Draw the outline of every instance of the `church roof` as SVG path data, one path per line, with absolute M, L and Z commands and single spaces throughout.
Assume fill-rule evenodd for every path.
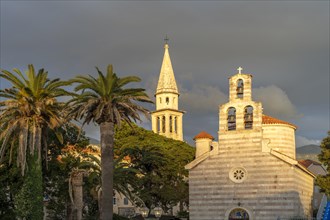
M 214 137 L 206 132 L 204 131 L 203 131 L 198 134 L 193 138 L 194 140 L 199 139 L 210 139 L 214 140 Z
M 295 128 L 298 128 L 295 125 L 285 121 L 278 119 L 275 118 L 270 116 L 264 115 L 262 117 L 262 124 L 284 124 L 292 126 Z
M 159 77 L 158 83 L 156 91 L 156 94 L 167 92 L 175 93 L 179 93 L 178 90 L 174 74 L 168 49 L 169 47 L 167 43 L 166 43 L 164 47 L 165 50 L 162 64 Z

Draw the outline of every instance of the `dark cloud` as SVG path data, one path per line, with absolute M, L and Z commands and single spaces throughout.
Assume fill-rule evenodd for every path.
M 153 96 L 156 87 L 163 54 L 163 39 L 166 33 L 170 38 L 170 55 L 181 94 L 180 105 L 187 113 L 184 119 L 185 137 L 188 141 L 201 130 L 206 130 L 213 135 L 217 135 L 218 125 L 218 106 L 226 101 L 228 90 L 228 76 L 235 74 L 238 66 L 243 66 L 244 72 L 253 74 L 253 85 L 255 89 L 255 98 L 264 102 L 264 107 L 268 113 L 286 120 L 293 120 L 299 127 L 298 136 L 316 141 L 325 136 L 329 125 L 329 1 L 323 1 L 231 1 L 172 1 L 168 2 L 162 1 L 123 2 L 115 1 L 0 1 L 1 6 L 0 64 L 2 69 L 11 69 L 16 67 L 22 70 L 30 63 L 35 64 L 36 68 L 46 67 L 52 77 L 70 78 L 78 74 L 96 74 L 95 65 L 105 70 L 108 63 L 113 63 L 116 72 L 121 75 L 138 75 L 144 80 L 140 85 L 147 88 L 149 94 Z M 88 132 L 97 137 L 97 131 L 93 128 L 88 128 Z M 1 88 L 9 85 L 2 81 Z M 142 126 L 151 127 L 146 121 Z M 276 101 L 272 103 L 269 95 Z M 194 99 L 201 100 L 197 104 Z

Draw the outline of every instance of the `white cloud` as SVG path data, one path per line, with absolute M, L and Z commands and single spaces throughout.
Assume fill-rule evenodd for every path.
M 314 144 L 312 145 L 320 145 L 320 140 L 309 139 L 307 138 L 302 136 L 296 135 L 296 147 L 300 147 L 302 146 Z
M 263 112 L 268 115 L 278 117 L 282 119 L 292 119 L 297 117 L 298 115 L 296 108 L 291 101 L 285 91 L 284 91 L 280 88 L 274 85 L 269 86 L 257 88 L 253 89 L 253 96 L 256 101 L 258 101 L 262 102 L 264 110 Z
M 191 90 L 186 90 L 182 91 L 180 98 L 180 103 L 182 103 L 183 107 L 190 112 L 206 114 L 213 113 L 216 115 L 217 110 L 218 112 L 218 107 L 220 103 L 224 103 L 227 102 L 227 95 L 226 95 L 222 92 L 217 87 L 200 84 L 196 85 L 195 84 Z

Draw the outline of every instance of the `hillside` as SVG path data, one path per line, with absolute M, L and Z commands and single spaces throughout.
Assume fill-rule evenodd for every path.
M 299 154 L 319 154 L 321 153 L 321 149 L 320 146 L 316 145 L 307 145 L 300 147 L 296 149 L 296 153 Z
M 310 159 L 318 162 L 318 154 L 322 153 L 321 152 L 321 150 L 320 146 L 316 145 L 307 145 L 297 148 L 296 149 L 296 158 L 297 160 L 306 159 Z

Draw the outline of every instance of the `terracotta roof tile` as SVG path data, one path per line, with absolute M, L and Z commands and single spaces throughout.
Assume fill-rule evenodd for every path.
M 265 115 L 263 115 L 262 118 L 262 124 L 286 124 L 294 127 L 297 128 L 295 125 L 285 121 L 281 120 Z
M 312 164 L 317 165 L 321 165 L 321 164 L 315 161 L 308 159 L 304 160 L 300 160 L 298 161 L 299 163 L 300 164 L 306 168 L 307 168 Z
M 198 134 L 193 138 L 194 140 L 198 139 L 202 139 L 205 138 L 214 140 L 214 137 L 206 132 L 204 131 L 203 131 Z

